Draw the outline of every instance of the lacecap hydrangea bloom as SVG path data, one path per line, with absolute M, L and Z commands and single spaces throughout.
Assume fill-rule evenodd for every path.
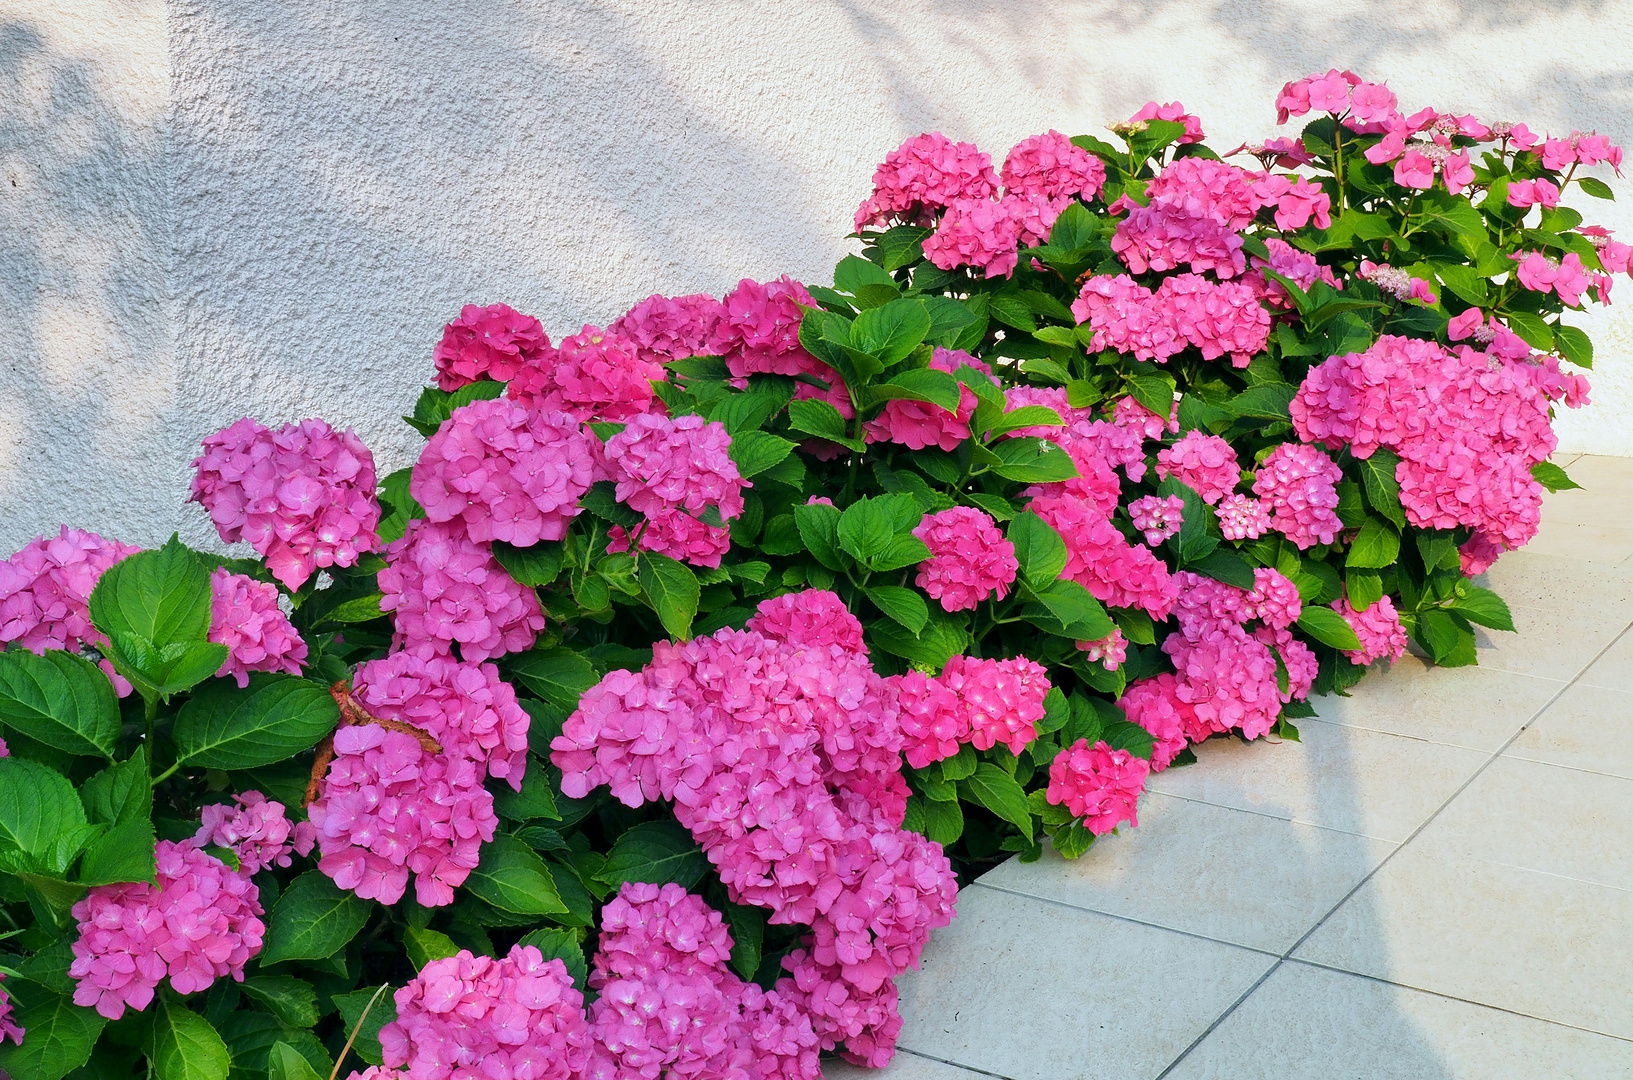
M 232 676 L 241 688 L 248 686 L 250 671 L 282 672 L 299 675 L 308 655 L 308 648 L 278 605 L 279 593 L 273 585 L 218 567 L 211 575 L 212 615 L 208 640 L 228 647 L 228 656 L 216 676 Z
M 523 367 L 505 390 L 509 398 L 544 412 L 560 412 L 580 421 L 620 421 L 652 409 L 654 397 L 651 381 L 665 377 L 660 363 L 647 358 L 637 343 L 615 332 L 586 324 L 580 333 L 565 338 L 543 363 Z
M 488 306 L 464 305 L 458 319 L 445 325 L 443 336 L 433 351 L 437 386 L 444 391 L 452 391 L 483 378 L 506 382 L 512 379 L 526 366 L 547 363 L 551 350 L 550 342 L 538 320 L 501 303 Z
M 1081 739 L 1058 754 L 1050 766 L 1046 799 L 1052 805 L 1062 805 L 1092 833 L 1098 836 L 1112 831 L 1123 821 L 1137 827 L 1137 803 L 1150 770 L 1150 764 L 1126 750 L 1115 750 L 1102 740 L 1091 746 L 1086 739 Z
M 49 648 L 77 651 L 85 645 L 99 646 L 107 640 L 90 622 L 88 599 L 103 571 L 141 549 L 103 538 L 96 534 L 63 526 L 56 537 L 35 539 L 0 564 L 0 646 L 15 645 L 40 655 Z
M 930 549 L 930 558 L 919 564 L 915 583 L 948 611 L 968 610 L 989 597 L 1004 598 L 1019 571 L 1014 546 L 1002 533 L 990 515 L 972 507 L 953 507 L 926 516 L 912 532 Z
M 1336 485 L 1342 478 L 1342 471 L 1326 454 L 1312 446 L 1286 443 L 1277 446 L 1257 470 L 1252 489 L 1263 501 L 1270 515 L 1273 528 L 1294 542 L 1300 549 L 1333 542 L 1343 526 L 1336 512 L 1338 501 Z
M 213 846 L 232 850 L 240 860 L 239 873 L 251 877 L 264 868 L 273 866 L 286 868 L 291 865 L 291 852 L 309 853 L 316 839 L 308 822 L 292 823 L 288 820 L 282 803 L 268 799 L 259 791 L 247 791 L 234 797 L 234 805 L 210 804 L 201 808 L 201 826 L 193 840 L 194 845 L 201 848 Z
M 489 547 L 470 541 L 459 520 L 440 524 L 422 519 L 410 520 L 403 536 L 386 548 L 386 566 L 377 573 L 382 610 L 392 615 L 395 628 L 393 648 L 423 656 L 450 655 L 456 642 L 463 660 L 478 661 L 529 649 L 547 623 L 536 591 L 516 582 L 495 559 Z
M 925 133 L 909 139 L 887 155 L 873 176 L 873 193 L 859 207 L 853 220 L 857 230 L 902 222 L 925 225 L 934 223 L 935 212 L 950 207 L 957 199 L 988 200 L 996 195 L 998 181 L 989 156 L 968 143 L 954 143 L 941 133 Z
M 1353 664 L 1366 665 L 1378 659 L 1398 659 L 1406 650 L 1407 636 L 1391 599 L 1387 594 L 1359 612 L 1351 606 L 1347 595 L 1333 602 L 1330 606 L 1340 614 L 1355 632 L 1361 643 L 1360 650 L 1344 650 L 1344 654 Z
M 352 431 L 337 432 L 321 419 L 311 419 L 272 430 L 246 417 L 203 441 L 204 453 L 192 463 L 196 471 L 190 498 L 205 507 L 224 542 L 244 541 L 265 558 L 270 572 L 290 589 L 297 589 L 320 567 L 353 565 L 361 554 L 378 549 L 380 508 L 375 498 L 376 476 L 372 455 Z

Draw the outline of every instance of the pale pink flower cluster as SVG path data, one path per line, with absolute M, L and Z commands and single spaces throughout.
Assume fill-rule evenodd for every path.
M 409 1080 L 573 1080 L 591 1075 L 586 1071 L 591 1045 L 581 993 L 575 988 L 561 959 L 545 960 L 537 947 L 516 944 L 502 960 L 461 950 L 456 955 L 427 963 L 417 977 L 395 992 L 396 1018 L 379 1030 L 380 1048 L 387 1068 L 406 1068 Z
M 1061 576 L 1080 583 L 1101 602 L 1117 607 L 1140 607 L 1156 618 L 1166 617 L 1175 599 L 1175 585 L 1165 564 L 1144 546 L 1129 543 L 1103 510 L 1086 498 L 1063 491 L 1035 494 L 1026 507 L 1054 528 L 1064 538 L 1069 556 Z
M 507 386 L 507 397 L 541 411 L 565 413 L 577 421 L 620 421 L 653 409 L 654 393 L 650 382 L 666 377 L 662 364 L 645 356 L 636 342 L 615 332 L 586 324 L 579 334 L 564 338 L 543 363 L 525 365 Z
M 386 548 L 386 566 L 377 574 L 382 610 L 392 614 L 395 627 L 393 648 L 427 656 L 450 654 L 456 641 L 464 661 L 479 661 L 530 648 L 547 623 L 536 591 L 516 582 L 496 560 L 488 546 L 471 541 L 457 520 L 443 524 L 415 518 L 409 522 L 403 536 Z
M 972 507 L 953 507 L 924 517 L 912 533 L 930 549 L 930 557 L 919 565 L 915 583 L 948 611 L 968 610 L 989 597 L 1004 599 L 1019 570 L 1015 549 L 990 515 Z
M 207 988 L 218 978 L 229 975 L 242 982 L 245 964 L 260 951 L 265 932 L 257 885 L 188 842 L 159 841 L 156 846 L 157 881 L 95 886 L 70 909 L 79 926 L 69 973 L 76 982 L 73 1001 L 115 1021 L 128 1009 L 145 1010 L 160 982 L 168 976 L 173 989 L 184 996 Z
M 769 992 L 738 978 L 727 966 L 733 941 L 719 914 L 675 883 L 660 886 L 631 882 L 603 908 L 600 941 L 588 982 L 600 994 L 588 1011 L 593 1048 L 585 1077 L 740 1077 L 746 1080 L 818 1080 L 818 1039 L 809 1019 L 798 1009 L 798 996 L 787 993 L 788 980 Z
M 241 688 L 248 686 L 250 671 L 282 672 L 300 675 L 309 650 L 278 605 L 279 594 L 275 586 L 218 567 L 211 575 L 212 615 L 208 640 L 228 647 L 228 655 L 216 676 L 232 676 Z
M 1157 454 L 1156 474 L 1162 478 L 1172 477 L 1192 488 L 1207 504 L 1216 505 L 1233 492 L 1242 477 L 1236 452 L 1225 439 L 1194 429 Z
M 9 1038 L 17 1045 L 21 1045 L 26 1032 L 13 1021 L 13 1003 L 4 989 L 0 987 L 0 1044 Z M 0 757 L 4 757 L 3 746 L 0 746 Z M 0 973 L 0 982 L 4 981 L 5 975 Z
M 518 703 L 516 693 L 491 663 L 457 662 L 445 655 L 425 658 L 405 651 L 358 665 L 353 678 L 353 696 L 371 716 L 407 723 L 432 735 L 445 754 L 463 757 L 484 768 L 489 776 L 505 781 L 519 792 L 527 765 L 529 715 Z
M 321 784 L 319 797 L 307 808 L 321 855 L 318 866 L 339 887 L 388 905 L 401 900 L 411 871 L 415 876 L 415 896 L 421 907 L 445 906 L 453 901 L 454 891 L 477 865 L 481 845 L 493 838 L 497 824 L 491 794 L 482 786 L 483 768 L 461 754 L 433 753 L 414 736 L 372 723 L 339 727 L 333 738 L 335 755 Z
M 1271 530 L 1271 519 L 1262 502 L 1244 494 L 1231 494 L 1224 497 L 1216 506 L 1216 512 L 1222 535 L 1231 540 L 1256 539 Z
M 903 222 L 925 225 L 932 224 L 936 213 L 960 199 L 989 199 L 995 195 L 998 182 L 989 156 L 968 143 L 955 143 L 940 133 L 924 133 L 909 139 L 887 155 L 873 176 L 873 193 L 857 209 L 854 220 L 856 231 Z
M 291 865 L 291 853 L 308 854 L 315 842 L 315 833 L 308 822 L 291 823 L 287 818 L 284 805 L 252 790 L 234 796 L 235 805 L 211 804 L 201 808 L 201 825 L 193 840 L 193 845 L 202 848 L 213 846 L 232 850 L 240 861 L 239 872 L 249 877 L 268 867 L 286 868 Z
M 1160 104 L 1155 101 L 1149 101 L 1130 117 L 1128 124 L 1132 125 L 1153 119 L 1182 123 L 1185 131 L 1178 141 L 1181 145 L 1202 142 L 1205 137 L 1199 117 L 1186 113 L 1182 104 L 1178 101 Z
M 63 525 L 57 537 L 38 537 L 0 564 L 0 646 L 15 645 L 41 655 L 49 648 L 77 651 L 86 645 L 106 645 L 106 638 L 90 622 L 88 599 L 102 573 L 113 565 L 141 549 Z
M 1579 255 L 1573 252 L 1558 260 L 1534 251 L 1513 253 L 1509 256 L 1517 262 L 1515 276 L 1526 289 L 1539 292 L 1554 291 L 1565 305 L 1575 307 L 1579 305 L 1583 293 L 1594 283 L 1594 278 L 1583 266 Z
M 1371 283 L 1381 291 L 1402 300 L 1408 300 L 1431 306 L 1437 302 L 1437 297 L 1422 278 L 1415 277 L 1403 270 L 1387 264 L 1376 264 L 1363 259 L 1356 276 Z
M 484 307 L 472 304 L 463 307 L 459 318 L 445 325 L 443 336 L 433 350 L 437 386 L 444 391 L 452 391 L 483 378 L 506 382 L 514 378 L 523 368 L 548 363 L 552 352 L 549 340 L 538 320 L 501 303 Z
M 890 441 L 916 450 L 932 446 L 950 452 L 970 436 L 969 423 L 979 401 L 968 386 L 960 385 L 960 402 L 956 412 L 952 413 L 933 403 L 901 399 L 887 401 L 879 415 L 863 425 L 866 441 Z M 952 374 L 965 365 L 990 376 L 991 368 L 985 362 L 962 350 L 933 349 L 930 368 Z
M 1314 256 L 1298 250 L 1280 239 L 1268 238 L 1265 242 L 1269 255 L 1268 261 L 1255 255 L 1251 259 L 1251 266 L 1261 271 L 1267 269 L 1292 281 L 1307 292 L 1318 280 L 1336 288 L 1338 283 L 1330 268 L 1320 264 Z M 1245 280 L 1256 288 L 1263 282 L 1263 299 L 1273 306 L 1284 310 L 1294 308 L 1293 300 L 1281 282 L 1270 279 L 1262 273 L 1248 276 Z
M 594 440 L 574 417 L 561 412 L 533 409 L 506 398 L 473 402 L 457 408 L 425 446 L 411 473 L 410 491 L 432 523 L 461 522 L 469 539 L 480 542 L 503 541 L 522 547 L 562 538 L 571 519 L 579 513 L 578 499 L 592 485 L 596 464 Z
M 1092 199 L 1104 184 L 1106 175 L 1104 164 L 1098 157 L 1078 147 L 1058 131 L 1052 130 L 1024 139 L 1008 152 L 1000 174 L 1007 195 L 1039 196 L 1052 202 L 1064 198 Z
M 1404 654 L 1407 646 L 1407 636 L 1391 598 L 1386 594 L 1367 608 L 1357 611 L 1350 603 L 1347 594 L 1329 605 L 1341 615 L 1355 632 L 1361 643 L 1360 650 L 1344 650 L 1344 654 L 1354 665 L 1367 665 L 1380 658 L 1394 660 Z
M 1080 640 L 1075 643 L 1077 648 L 1085 653 L 1085 658 L 1091 662 L 1101 662 L 1107 671 L 1113 671 L 1126 661 L 1128 642 L 1120 630 L 1114 627 L 1111 633 L 1102 639 L 1087 641 Z
M 553 743 L 552 761 L 563 771 L 562 791 L 577 798 L 604 784 L 627 806 L 672 799 L 676 818 L 692 833 L 718 871 L 732 901 L 768 907 L 773 922 L 811 925 L 809 944 L 784 960 L 793 977 L 777 987 L 809 1017 L 823 1049 L 845 1042 L 850 1053 L 879 1065 L 889 1058 L 899 1024 L 893 978 L 915 963 L 930 930 L 949 921 L 956 888 L 950 866 L 939 846 L 901 828 L 908 790 L 900 772 L 903 739 L 896 696 L 863 656 L 836 643 L 820 645 L 773 639 L 759 630 L 724 630 L 680 644 L 656 643 L 652 662 L 640 672 L 614 671 L 588 692 Z M 820 628 L 833 610 L 831 598 L 808 592 L 816 616 L 810 621 L 789 618 L 785 603 L 765 620 L 802 631 Z
M 1623 148 L 1611 143 L 1608 136 L 1573 131 L 1569 136 L 1546 139 L 1542 144 L 1541 156 L 1543 168 L 1562 172 L 1574 164 L 1592 166 L 1604 162 L 1609 163 L 1620 177 L 1623 158 Z
M 1293 541 L 1302 550 L 1315 544 L 1332 544 L 1343 526 L 1336 512 L 1338 501 L 1337 485 L 1343 473 L 1329 456 L 1313 446 L 1285 443 L 1277 446 L 1259 467 L 1253 481 L 1253 490 L 1262 500 L 1270 515 L 1273 528 Z
M 933 234 L 925 238 L 922 245 L 925 257 L 934 265 L 947 271 L 965 266 L 980 269 L 986 278 L 1008 277 L 1017 265 L 1023 215 L 1017 212 L 1031 206 L 1014 200 L 958 199 L 942 215 Z M 1038 222 L 1046 231 L 1051 219 Z
M 319 418 L 271 430 L 246 417 L 203 441 L 204 453 L 191 463 L 196 470 L 191 499 L 205 507 L 224 542 L 247 542 L 265 558 L 272 574 L 291 589 L 297 589 L 320 567 L 353 565 L 361 554 L 377 549 L 380 508 L 375 498 L 376 476 L 372 455 L 352 431 L 337 432 Z
M 1184 499 L 1178 495 L 1163 497 L 1152 494 L 1131 501 L 1127 508 L 1134 527 L 1142 533 L 1147 544 L 1156 547 L 1179 532 L 1183 524 Z
M 615 497 L 648 517 L 637 542 L 639 547 L 700 565 L 717 566 L 730 545 L 729 529 L 724 525 L 708 525 L 696 516 L 712 506 L 724 522 L 740 516 L 744 507 L 743 490 L 750 486 L 728 454 L 731 440 L 723 424 L 691 414 L 673 418 L 655 413 L 633 418 L 623 430 L 609 438 L 604 449 L 605 468 L 615 483 Z M 626 550 L 628 535 L 619 527 L 608 550 Z
M 1113 750 L 1103 739 L 1091 746 L 1086 739 L 1080 739 L 1056 756 L 1050 766 L 1046 798 L 1051 805 L 1062 805 L 1096 837 L 1111 832 L 1123 821 L 1137 828 L 1137 803 L 1151 769 L 1150 763 L 1123 749 Z
M 1089 347 L 1133 353 L 1137 359 L 1164 362 L 1190 345 L 1199 349 L 1205 359 L 1213 360 L 1228 354 L 1234 367 L 1244 367 L 1267 344 L 1272 320 L 1252 285 L 1242 282 L 1212 282 L 1194 273 L 1166 277 L 1153 292 L 1126 275 L 1097 275 L 1086 280 L 1071 310 L 1079 323 L 1086 323 L 1095 331 Z
M 639 358 L 643 363 L 660 365 L 673 360 L 713 353 L 717 327 L 726 310 L 720 301 L 707 294 L 695 294 L 671 298 L 656 294 L 647 298 L 608 325 L 606 332 L 609 336 L 624 338 L 634 344 Z

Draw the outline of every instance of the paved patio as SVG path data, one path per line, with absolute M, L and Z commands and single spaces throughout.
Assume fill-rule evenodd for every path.
M 1014 1080 L 1260 1078 L 1432 1080 L 1633 1077 L 1633 459 L 1559 457 L 1584 490 L 1549 497 L 1539 538 L 1492 569 L 1489 584 L 1510 603 L 1519 634 L 1482 634 L 1478 668 L 1432 670 L 1411 656 L 1370 676 L 1349 698 L 1317 699 L 1320 720 L 1301 721 L 1302 743 L 1204 745 L 1197 765 L 1156 776 L 1136 829 L 1103 841 L 1081 860 L 1002 865 L 960 895 L 958 919 L 929 943 L 921 971 L 901 980 L 904 1025 L 897 1060 L 883 1073 L 832 1067 L 830 1080 L 971 1080 L 980 1073 Z

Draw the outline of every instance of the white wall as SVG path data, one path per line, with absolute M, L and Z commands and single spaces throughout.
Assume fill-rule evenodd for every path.
M 1557 131 L 1594 128 L 1633 144 L 1633 0 L 1417 0 L 1339 4 L 1326 0 L 990 0 L 984 3 L 684 0 L 457 2 L 446 0 L 0 0 L 0 543 L 0 555 L 62 520 L 145 544 L 179 527 L 195 543 L 212 535 L 200 512 L 183 504 L 197 439 L 246 413 L 273 424 L 317 414 L 360 431 L 385 471 L 409 462 L 416 441 L 396 417 L 412 405 L 441 326 L 465 302 L 505 301 L 542 318 L 552 338 L 612 317 L 649 292 L 722 291 L 742 276 L 826 279 L 876 162 L 905 136 L 935 128 L 998 155 L 1036 130 L 1094 131 L 1152 98 L 1179 99 L 1201 115 L 1217 148 L 1274 132 L 1273 93 L 1285 80 L 1336 64 L 1391 83 L 1408 107 L 1431 104 Z M 1633 455 L 1633 282 L 1621 281 L 1622 306 L 1586 321 L 1601 356 L 1592 408 L 1559 421 L 1565 449 Z M 1583 207 L 1633 235 L 1633 183 L 1620 181 L 1621 203 Z

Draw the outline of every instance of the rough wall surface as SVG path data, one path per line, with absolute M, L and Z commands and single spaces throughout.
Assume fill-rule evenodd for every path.
M 669 0 L 425 0 L 0 0 L 0 371 L 0 554 L 63 521 L 148 544 L 178 528 L 193 543 L 213 538 L 202 513 L 182 501 L 197 440 L 246 413 L 273 424 L 318 414 L 359 431 L 386 472 L 409 461 L 417 443 L 400 420 L 428 375 L 431 343 L 462 302 L 506 301 L 541 318 L 554 338 L 611 318 L 650 292 L 722 291 L 744 276 L 825 280 L 876 162 L 905 136 L 935 128 L 1001 155 L 1016 140 L 1046 128 L 1093 132 L 1152 98 L 1186 102 L 1221 149 L 1274 131 L 1273 92 L 1287 79 L 1336 65 L 1389 81 L 1406 105 L 1432 104 L 1558 132 L 1581 126 L 1633 143 L 1633 0 L 1379 0 L 1359 6 L 1308 0 L 994 0 L 984 2 Z M 1593 406 L 1558 423 L 1564 448 L 1633 456 L 1633 303 L 1585 321 L 1600 350 Z M 1622 202 L 1584 207 L 1608 225 L 1633 234 L 1633 183 L 1614 182 Z

